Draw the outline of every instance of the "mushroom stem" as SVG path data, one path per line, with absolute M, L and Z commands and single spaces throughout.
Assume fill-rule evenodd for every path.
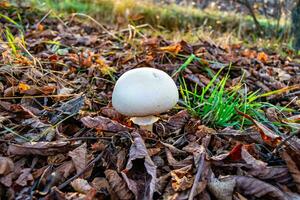
M 138 117 L 134 117 L 130 118 L 133 123 L 139 125 L 141 129 L 147 130 L 153 132 L 153 123 L 154 123 L 160 118 L 151 115 L 151 116 Z
M 144 130 L 149 130 L 147 131 L 153 132 L 153 124 L 148 124 L 150 125 L 140 125 L 140 128 Z

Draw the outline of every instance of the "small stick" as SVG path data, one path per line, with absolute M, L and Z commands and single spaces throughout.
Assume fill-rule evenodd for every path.
M 193 200 L 194 198 L 194 194 L 196 190 L 197 186 L 198 183 L 201 175 L 202 170 L 203 172 L 204 163 L 204 159 L 205 155 L 206 154 L 202 153 L 200 158 L 199 160 L 197 172 L 196 174 L 192 188 L 189 194 L 188 200 Z
M 77 137 L 73 138 L 63 139 L 65 141 L 81 140 L 109 140 L 112 138 L 110 137 Z
M 280 142 L 274 150 L 273 153 L 277 153 L 280 148 L 289 140 L 293 137 L 299 134 L 300 134 L 300 129 L 292 133 L 282 141 L 281 140 L 281 144 Z
M 15 99 L 30 98 L 44 98 L 59 97 L 66 97 L 78 95 L 79 94 L 59 94 L 57 95 L 46 95 L 30 96 L 20 96 L 4 97 L 0 97 L 0 100 L 4 100 Z

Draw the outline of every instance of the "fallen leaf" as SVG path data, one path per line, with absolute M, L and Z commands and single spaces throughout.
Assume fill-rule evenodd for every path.
M 264 162 L 260 160 L 255 159 L 247 150 L 244 145 L 243 145 L 241 149 L 241 157 L 247 164 L 251 165 L 252 168 L 256 170 L 262 171 L 263 170 L 267 167 L 267 163 Z
M 10 158 L 6 157 L 2 157 L 1 155 L 0 160 L 0 175 L 6 175 L 13 171 L 14 169 L 14 165 L 13 161 Z
M 52 107 L 52 109 L 50 110 L 44 110 L 42 114 L 42 115 L 46 116 L 50 119 L 49 121 L 53 124 L 54 124 L 66 118 L 77 114 L 80 110 L 84 104 L 84 95 L 79 95 L 74 98 L 73 98 L 68 101 L 64 102 L 60 102 L 56 107 Z
M 79 173 L 84 169 L 85 169 L 91 159 L 91 156 L 88 155 L 87 150 L 87 144 L 85 143 L 83 144 L 72 151 L 71 151 L 67 154 L 71 157 L 77 172 L 78 173 Z M 89 177 L 92 171 L 90 170 L 89 169 L 82 177 L 84 178 Z M 91 168 L 92 170 L 92 167 Z
M 255 120 L 250 116 L 244 113 L 237 110 L 236 110 L 238 114 L 242 115 L 243 116 L 253 122 L 254 124 L 258 129 L 264 142 L 268 144 L 273 147 L 277 145 L 281 142 L 282 138 L 276 134 L 271 130 L 267 127 L 261 123 Z
M 122 115 L 118 112 L 112 107 L 110 106 L 106 106 L 108 107 L 104 107 L 100 109 L 101 114 L 109 118 L 114 120 L 118 120 L 122 119 Z
M 267 54 L 263 52 L 259 52 L 257 55 L 257 59 L 263 63 L 266 63 L 268 60 L 268 55 Z
M 168 136 L 169 134 L 179 132 L 185 125 L 188 121 L 190 117 L 187 111 L 185 110 L 183 110 L 174 115 L 169 118 L 167 122 L 156 122 L 154 125 L 154 129 L 155 129 L 157 134 L 164 136 Z
M 57 141 L 55 142 L 29 142 L 21 144 L 10 144 L 8 148 L 8 154 L 13 155 L 40 155 L 45 156 L 54 155 L 60 153 L 67 152 L 72 149 L 76 147 L 77 145 L 72 144 L 66 141 Z
M 84 179 L 78 178 L 74 180 L 70 183 L 73 188 L 75 191 L 80 193 L 87 194 L 92 188 L 92 186 Z
M 219 200 L 232 200 L 233 193 L 236 183 L 234 179 L 230 179 L 226 181 L 220 181 L 219 179 L 215 178 L 213 178 L 208 184 L 208 188 L 211 193 Z
M 32 175 L 31 172 L 31 168 L 25 168 L 21 170 L 21 174 L 16 181 L 16 185 L 17 184 L 24 187 L 25 186 L 27 186 L 28 182 L 30 182 L 34 180 Z
M 237 144 L 237 145 L 233 147 L 233 149 L 229 152 L 228 157 L 232 160 L 236 161 L 241 159 L 241 153 L 243 145 L 244 144 Z
M 292 176 L 297 188 L 297 189 L 300 194 L 300 171 L 297 166 L 296 164 L 291 157 L 286 151 L 283 151 L 281 154 L 282 159 L 286 161 L 287 167 L 289 171 Z M 298 160 L 297 162 L 299 162 Z
M 115 193 L 120 199 L 129 200 L 134 198 L 133 193 L 129 190 L 125 181 L 120 177 L 116 171 L 108 169 L 109 170 L 105 170 L 105 175 L 112 189 Z
M 174 44 L 169 46 L 160 47 L 159 50 L 162 51 L 171 53 L 175 54 L 175 55 L 179 53 L 182 47 L 181 47 L 180 43 L 176 43 L 178 44 Z
M 132 135 L 134 141 L 131 146 L 130 149 L 128 161 L 126 167 L 127 168 L 122 171 L 122 175 L 125 180 L 127 184 L 129 189 L 134 193 L 136 199 L 152 199 L 155 188 L 156 176 L 156 167 L 149 155 L 143 140 L 141 136 L 140 136 L 138 132 L 133 132 Z
M 24 83 L 19 83 L 18 88 L 20 92 L 20 93 L 24 93 L 25 92 L 31 88 L 30 86 Z
M 188 189 L 192 187 L 194 181 L 194 177 L 191 170 L 192 169 L 192 165 L 189 165 L 182 168 L 174 170 L 171 171 L 171 177 L 172 177 L 171 181 L 172 187 L 176 192 L 181 191 L 187 190 Z
M 229 176 L 227 180 L 234 179 L 236 183 L 235 187 L 237 188 L 237 191 L 243 195 L 248 196 L 259 198 L 264 197 L 270 197 L 271 199 L 286 200 L 288 199 L 284 193 L 280 190 L 274 186 L 268 183 L 267 183 L 255 178 L 243 176 Z
M 100 131 L 117 132 L 124 131 L 128 131 L 131 129 L 119 123 L 108 118 L 102 117 L 103 116 L 93 117 L 95 118 L 88 116 L 81 119 L 82 123 L 89 128 L 94 128 Z
M 110 75 L 110 76 L 117 71 L 112 67 L 111 67 L 107 64 L 106 64 L 105 60 L 99 58 L 94 61 L 98 64 L 97 66 L 102 74 L 105 75 Z

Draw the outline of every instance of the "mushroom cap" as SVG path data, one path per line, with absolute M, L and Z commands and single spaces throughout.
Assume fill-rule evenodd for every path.
M 177 103 L 179 96 L 177 88 L 175 83 L 171 77 L 166 73 L 160 70 L 152 68 L 148 68 L 144 67 L 130 70 L 123 74 L 117 81 L 113 91 L 112 98 L 112 103 L 114 108 L 123 115 L 135 117 L 153 115 L 161 113 L 167 111 L 173 107 Z

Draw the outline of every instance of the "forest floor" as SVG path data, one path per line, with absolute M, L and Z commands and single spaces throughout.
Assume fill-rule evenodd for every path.
M 300 71 L 299 56 L 291 51 L 287 51 L 284 57 L 277 52 L 265 52 L 258 48 L 248 48 L 241 44 L 228 44 L 219 47 L 212 41 L 200 40 L 191 44 L 182 40 L 177 42 L 164 39 L 164 36 L 151 36 L 132 26 L 117 31 L 101 24 L 88 15 L 76 14 L 64 18 L 52 17 L 46 13 L 42 15 L 25 9 L 17 10 L 9 5 L 1 4 L 0 79 L 0 196 L 4 199 L 186 199 L 268 199 L 291 200 L 300 198 L 300 99 Z M 131 122 L 129 118 L 118 113 L 111 105 L 111 97 L 115 82 L 124 72 L 139 67 L 150 67 L 160 69 L 172 76 L 180 92 L 180 101 L 172 110 L 159 116 L 160 120 L 154 124 L 153 132 L 142 130 Z

